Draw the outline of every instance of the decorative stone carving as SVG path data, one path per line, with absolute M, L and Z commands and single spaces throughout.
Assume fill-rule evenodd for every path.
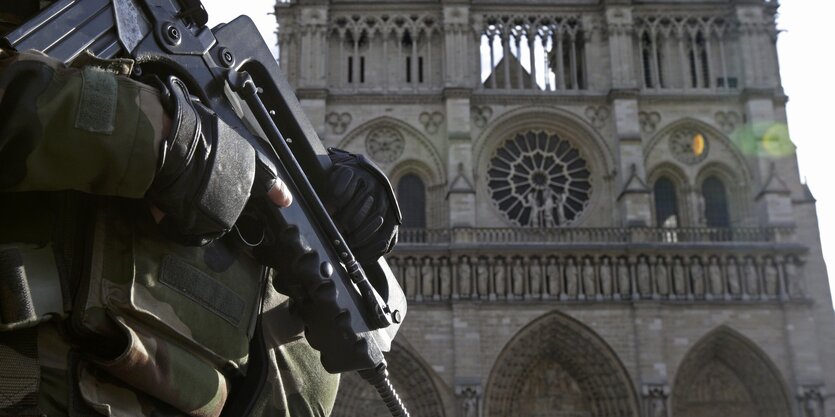
M 768 257 L 765 261 L 764 268 L 764 290 L 765 294 L 771 297 L 777 296 L 779 291 L 779 278 L 777 269 L 772 258 Z
M 506 282 L 506 270 L 504 260 L 503 258 L 496 258 L 493 265 L 494 292 L 498 298 L 503 298 L 507 295 Z
M 739 271 L 737 262 L 735 258 L 729 258 L 727 266 L 727 272 L 728 290 L 731 295 L 735 296 L 739 296 L 741 293 L 741 283 L 739 275 Z
M 560 270 L 560 267 L 555 258 L 549 256 L 545 270 L 547 279 L 548 287 L 548 293 L 553 296 L 556 296 L 560 294 L 562 290 Z
M 715 122 L 723 131 L 727 133 L 731 133 L 735 130 L 737 125 L 741 122 L 741 117 L 737 113 L 732 111 L 726 112 L 718 111 L 715 115 Z
M 481 396 L 481 386 L 477 384 L 460 384 L 455 387 L 455 394 L 459 399 L 461 406 L 462 413 L 460 415 L 464 417 L 479 417 L 479 404 Z
M 647 133 L 652 133 L 656 130 L 657 126 L 662 120 L 660 113 L 656 112 L 639 112 L 639 121 L 641 128 L 642 132 Z
M 793 297 L 802 297 L 805 293 L 801 274 L 799 273 L 800 267 L 799 261 L 795 257 L 791 257 L 786 260 L 784 268 L 785 276 L 790 295 Z
M 801 385 L 798 389 L 797 397 L 800 404 L 801 413 L 801 417 L 824 417 L 824 403 L 825 393 L 822 384 L 816 384 L 814 385 Z
M 678 296 L 682 296 L 686 294 L 686 271 L 682 263 L 682 259 L 676 256 L 673 260 L 672 271 L 673 292 Z
M 450 265 L 448 258 L 442 257 L 438 266 L 438 279 L 439 291 L 435 291 L 433 295 L 433 299 L 441 299 L 439 298 L 448 299 L 451 293 L 452 277 Z
M 332 112 L 326 115 L 326 122 L 330 127 L 334 134 L 342 134 L 346 131 L 352 120 L 352 117 L 350 113 L 344 112 L 342 113 Z
M 510 222 L 518 226 L 543 227 L 564 226 L 575 221 L 587 206 L 591 193 L 590 173 L 585 160 L 577 149 L 554 133 L 542 131 L 528 131 L 519 133 L 504 142 L 493 154 L 487 176 L 489 191 L 494 204 L 506 217 Z
M 642 388 L 642 395 L 644 403 L 645 417 L 669 417 L 669 412 L 668 401 L 670 394 L 670 387 L 666 384 L 644 384 Z
M 488 284 L 490 279 L 489 267 L 485 258 L 481 257 L 477 260 L 476 271 L 477 281 L 476 289 L 477 293 L 482 297 L 480 298 L 486 298 L 490 293 L 490 289 Z
M 565 286 L 565 291 L 564 295 L 571 298 L 576 298 L 578 294 L 578 271 L 575 262 L 574 258 L 568 258 L 566 262 L 565 273 L 565 277 L 566 281 Z
M 398 159 L 403 153 L 405 146 L 405 140 L 402 134 L 396 128 L 389 126 L 382 126 L 372 130 L 368 135 L 365 143 L 367 152 L 375 161 L 383 163 L 389 163 Z
M 518 257 L 513 259 L 511 267 L 511 281 L 512 285 L 511 292 L 513 296 L 512 298 L 521 298 L 524 292 L 525 270 L 521 258 Z
M 435 276 L 431 258 L 423 258 L 421 264 L 420 270 L 421 280 L 421 292 L 422 298 L 431 299 L 434 293 L 434 284 Z
M 752 257 L 746 257 L 744 261 L 743 269 L 743 273 L 745 285 L 746 294 L 750 295 L 754 295 L 758 294 L 759 290 L 759 277 L 757 272 L 757 268 L 753 261 Z
M 596 106 L 588 106 L 585 111 L 586 116 L 594 128 L 601 129 L 605 127 L 610 114 L 608 107 L 604 106 L 594 107 Z
M 669 277 L 667 267 L 662 256 L 657 257 L 657 258 L 654 270 L 654 274 L 656 286 L 656 291 L 658 295 L 665 296 L 669 296 Z
M 439 129 L 444 120 L 444 115 L 439 112 L 424 112 L 420 114 L 419 119 L 420 122 L 424 127 L 427 133 L 432 134 L 436 133 Z
M 413 258 L 406 259 L 405 276 L 405 286 L 404 291 L 410 299 L 415 297 L 415 296 L 420 294 L 418 283 L 418 271 Z
M 651 295 L 652 291 L 651 276 L 649 266 L 645 257 L 639 257 L 637 264 L 637 282 L 638 290 L 639 294 L 643 297 L 647 297 Z
M 600 288 L 600 293 L 605 297 L 610 297 L 613 292 L 612 267 L 610 261 L 608 257 L 602 257 L 599 268 Z
M 722 283 L 721 268 L 717 261 L 716 257 L 711 257 L 709 263 L 708 268 L 708 272 L 709 292 L 714 296 L 721 297 L 725 292 Z
M 528 289 L 525 294 L 525 297 L 528 298 L 546 293 L 548 292 L 543 290 L 543 273 L 541 264 L 539 258 L 532 258 L 529 264 L 529 284 Z
M 707 157 L 709 148 L 709 141 L 705 134 L 694 128 L 690 127 L 683 127 L 674 131 L 669 137 L 668 142 L 669 148 L 674 157 L 681 162 L 690 165 L 694 165 L 702 161 Z
M 587 257 L 583 259 L 583 263 L 581 271 L 583 285 L 583 293 L 585 297 L 593 299 L 597 293 L 595 271 L 592 262 L 591 258 Z
M 477 294 L 476 290 L 472 284 L 472 271 L 468 257 L 464 256 L 459 259 L 457 274 L 458 282 L 458 292 L 462 298 L 467 298 L 471 296 L 475 296 Z
M 695 257 L 691 259 L 690 266 L 690 274 L 692 285 L 692 294 L 696 297 L 704 297 L 705 293 L 705 283 L 704 270 L 700 260 Z
M 486 126 L 493 113 L 491 107 L 487 106 L 477 106 L 472 108 L 471 117 L 475 126 L 482 128 Z
M 617 261 L 617 272 L 618 292 L 620 296 L 629 298 L 628 297 L 632 294 L 630 273 L 626 258 L 620 256 Z

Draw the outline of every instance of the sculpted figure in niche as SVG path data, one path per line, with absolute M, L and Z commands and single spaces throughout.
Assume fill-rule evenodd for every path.
M 448 258 L 442 256 L 438 269 L 439 281 L 438 279 L 439 291 L 436 291 L 433 298 L 437 299 L 441 298 L 444 299 L 448 299 L 450 295 L 452 283 L 452 277 L 450 265 Z
M 529 270 L 530 280 L 529 287 L 527 293 L 527 295 L 539 296 L 542 292 L 541 290 L 542 284 L 542 266 L 538 258 L 533 258 L 530 262 Z
M 673 263 L 672 271 L 673 279 L 673 290 L 676 295 L 681 295 L 685 294 L 686 278 L 686 272 L 682 263 L 681 258 L 675 257 Z
M 433 268 L 432 259 L 430 258 L 425 258 L 422 260 L 421 271 L 421 293 L 424 299 L 431 299 L 434 291 L 434 282 L 435 276 Z
M 656 261 L 654 272 L 656 284 L 656 290 L 659 295 L 665 296 L 669 295 L 669 279 L 668 274 L 667 267 L 664 261 L 664 258 L 659 256 Z
M 765 261 L 764 276 L 765 293 L 770 296 L 777 296 L 779 289 L 779 283 L 778 272 L 776 268 L 772 259 L 770 257 Z
M 494 286 L 496 295 L 500 298 L 504 298 L 506 294 L 506 277 L 505 264 L 503 258 L 496 258 L 493 264 L 493 270 Z
M 512 292 L 513 298 L 519 298 L 523 295 L 524 289 L 525 273 L 525 269 L 523 264 L 521 258 L 514 258 L 512 262 L 511 271 Z
M 711 257 L 709 262 L 708 269 L 708 279 L 710 286 L 710 293 L 716 296 L 722 296 L 724 293 L 723 285 L 722 284 L 721 269 L 719 265 L 716 257 Z
M 559 271 L 559 266 L 555 258 L 551 257 L 552 258 L 548 258 L 547 264 L 545 270 L 547 282 L 547 292 L 551 295 L 555 296 L 560 294 L 562 287 L 561 283 L 561 279 Z
M 785 263 L 785 277 L 791 297 L 799 297 L 804 294 L 802 282 L 802 278 L 798 272 L 799 270 L 797 258 L 789 258 Z
M 654 396 L 651 401 L 651 405 L 650 416 L 655 417 L 667 417 L 666 406 L 666 402 L 664 398 L 660 396 Z
M 475 292 L 472 283 L 472 273 L 469 258 L 465 256 L 459 259 L 457 274 L 458 284 L 458 292 L 462 298 L 467 298 L 476 293 Z
M 690 274 L 692 282 L 693 294 L 699 297 L 704 296 L 705 290 L 704 271 L 701 263 L 698 258 L 692 258 L 690 265 Z
M 732 295 L 737 296 L 741 294 L 741 283 L 739 275 L 739 271 L 736 259 L 732 257 L 728 259 L 727 272 L 728 290 Z
M 567 263 L 565 269 L 565 275 L 566 281 L 565 285 L 566 295 L 571 298 L 576 298 L 578 294 L 578 273 L 574 258 L 568 258 Z
M 486 259 L 482 257 L 478 259 L 476 267 L 476 274 L 477 278 L 476 285 L 476 290 L 479 295 L 483 298 L 487 297 L 489 293 L 488 283 L 490 279 L 489 268 Z
M 746 257 L 744 263 L 743 270 L 746 289 L 746 293 L 750 295 L 754 295 L 759 293 L 759 279 L 756 266 L 752 258 L 750 257 Z
M 650 271 L 649 266 L 645 257 L 641 257 L 638 259 L 637 272 L 637 281 L 638 289 L 639 293 L 643 296 L 648 296 L 652 293 Z
M 583 264 L 581 272 L 582 273 L 582 277 L 584 294 L 588 297 L 594 297 L 597 292 L 596 285 L 596 280 L 594 268 L 591 258 L 587 257 L 583 259 Z
M 627 296 L 631 294 L 631 287 L 629 266 L 627 262 L 626 258 L 620 257 L 617 261 L 617 272 L 618 290 L 619 294 L 623 296 Z
M 612 268 L 608 257 L 604 257 L 601 259 L 601 263 L 599 267 L 600 283 L 600 292 L 607 297 L 611 295 L 613 291 Z
M 414 258 L 409 258 L 406 260 L 405 273 L 404 272 L 405 278 L 404 277 L 405 284 L 404 290 L 405 294 L 410 298 L 414 298 L 420 295 L 418 287 L 418 277 L 417 269 L 414 262 Z

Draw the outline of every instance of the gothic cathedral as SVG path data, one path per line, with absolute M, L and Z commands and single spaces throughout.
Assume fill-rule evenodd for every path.
M 276 5 L 281 65 L 324 144 L 368 155 L 390 176 L 405 220 L 398 247 L 388 259 L 410 301 L 410 309 L 389 358 L 391 376 L 414 417 L 835 417 L 835 399 L 826 400 L 835 387 L 835 316 L 820 246 L 814 197 L 799 177 L 795 149 L 789 138 L 776 49 L 778 0 L 280 0 Z M 373 389 L 355 375 L 343 375 L 334 417 L 388 416 Z

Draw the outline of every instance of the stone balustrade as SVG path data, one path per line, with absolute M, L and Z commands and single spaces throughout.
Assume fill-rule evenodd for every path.
M 409 300 L 421 302 L 466 299 L 475 300 L 574 300 L 578 301 L 631 300 L 736 301 L 757 301 L 806 299 L 803 269 L 804 247 L 790 242 L 791 229 L 765 228 L 725 229 L 696 228 L 686 229 L 619 228 L 575 229 L 469 229 L 406 230 L 401 235 L 402 244 L 387 259 Z

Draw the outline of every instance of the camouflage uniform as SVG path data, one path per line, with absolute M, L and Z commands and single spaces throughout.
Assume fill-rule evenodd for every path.
M 300 321 L 289 313 L 287 301 L 268 284 L 275 277 L 246 255 L 229 236 L 200 248 L 182 246 L 164 239 L 141 198 L 153 180 L 165 114 L 157 90 L 121 75 L 130 72 L 131 61 L 99 61 L 91 58 L 71 69 L 36 53 L 2 56 L 0 63 L 0 266 L 0 411 L 0 415 L 218 416 L 248 370 L 250 343 L 265 343 L 267 378 L 249 415 L 290 416 L 329 415 L 336 395 L 338 376 L 327 374 L 320 364 L 318 353 L 305 342 Z

